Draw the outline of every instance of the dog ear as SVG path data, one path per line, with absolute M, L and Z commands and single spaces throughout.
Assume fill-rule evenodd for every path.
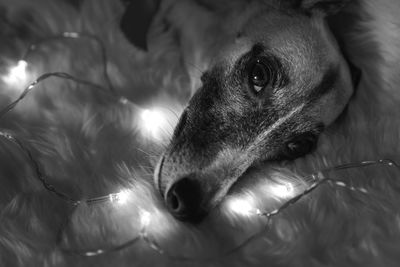
M 302 9 L 303 10 L 307 13 L 311 14 L 317 12 L 321 14 L 328 15 L 332 15 L 338 12 L 345 6 L 352 1 L 348 0 L 299 0 L 297 1 L 293 1 L 297 7 Z
M 123 0 L 126 4 L 126 9 L 124 13 L 120 22 L 120 27 L 126 38 L 135 46 L 144 50 L 147 50 L 147 33 L 151 24 L 153 17 L 157 13 L 161 0 Z

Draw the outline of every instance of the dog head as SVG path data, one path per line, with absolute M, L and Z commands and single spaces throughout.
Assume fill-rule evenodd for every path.
M 202 83 L 195 93 L 181 116 L 170 143 L 160 161 L 155 174 L 155 183 L 173 215 L 179 219 L 194 222 L 201 220 L 210 210 L 220 202 L 235 182 L 253 165 L 268 161 L 292 160 L 304 156 L 315 148 L 320 133 L 338 117 L 351 97 L 353 89 L 349 68 L 335 40 L 325 22 L 325 17 L 343 5 L 344 1 L 305 0 L 301 1 L 250 1 L 253 7 L 235 30 L 235 37 L 223 46 L 201 78 Z

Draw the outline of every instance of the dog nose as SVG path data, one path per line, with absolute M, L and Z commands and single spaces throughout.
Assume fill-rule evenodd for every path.
M 166 195 L 166 204 L 173 216 L 179 220 L 187 222 L 196 223 L 200 222 L 204 218 L 206 213 L 202 206 L 202 192 L 200 184 L 198 181 L 186 177 L 179 180 L 171 186 Z

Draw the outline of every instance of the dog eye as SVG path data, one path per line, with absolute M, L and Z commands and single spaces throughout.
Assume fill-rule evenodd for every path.
M 260 60 L 256 60 L 256 61 L 250 69 L 249 78 L 249 83 L 251 88 L 256 94 L 260 92 L 270 84 L 273 80 L 273 72 L 271 68 Z
M 315 149 L 317 138 L 315 135 L 308 134 L 304 134 L 296 137 L 286 144 L 286 146 L 284 150 L 285 157 L 289 159 L 295 159 L 305 155 L 311 152 Z

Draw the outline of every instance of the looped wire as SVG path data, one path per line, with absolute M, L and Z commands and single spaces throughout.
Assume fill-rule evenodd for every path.
M 47 38 L 30 45 L 23 57 L 25 59 L 42 43 L 49 41 L 68 38 L 77 39 L 86 38 L 95 41 L 99 46 L 103 63 L 103 73 L 106 80 L 108 89 L 92 82 L 77 78 L 67 73 L 61 72 L 52 72 L 43 74 L 29 85 L 21 94 L 18 98 L 0 111 L 0 120 L 9 112 L 14 109 L 21 100 L 37 85 L 48 78 L 53 77 L 70 80 L 82 84 L 110 92 L 117 97 L 121 104 L 131 103 L 128 99 L 118 95 L 107 72 L 107 57 L 105 47 L 101 39 L 94 35 L 75 32 L 65 32 L 60 35 Z M 347 185 L 345 181 L 329 178 L 329 174 L 333 172 L 347 169 L 362 168 L 369 166 L 381 165 L 400 169 L 399 165 L 394 161 L 390 159 L 381 159 L 376 161 L 364 161 L 357 163 L 349 163 L 336 166 L 319 171 L 309 176 L 314 182 L 304 191 L 283 203 L 280 207 L 270 212 L 265 212 L 258 211 L 256 215 L 260 216 L 267 219 L 266 227 L 263 232 L 267 229 L 273 217 L 278 215 L 284 210 L 312 192 L 324 183 L 345 188 L 355 192 L 368 193 L 365 188 L 359 188 Z M 185 257 L 171 255 L 165 250 L 152 238 L 148 234 L 146 225 L 143 225 L 138 235 L 130 240 L 122 244 L 107 248 L 89 249 L 81 250 L 65 248 L 61 245 L 63 228 L 60 229 L 60 238 L 58 238 L 58 247 L 63 253 L 85 256 L 89 257 L 109 253 L 120 251 L 133 245 L 142 240 L 152 249 L 158 253 L 172 260 L 181 261 L 194 261 L 203 262 L 218 259 L 218 256 L 200 259 Z M 89 206 L 106 202 L 110 200 L 118 198 L 118 193 L 114 193 L 102 196 L 86 199 L 77 200 L 60 191 L 53 185 L 47 181 L 38 161 L 34 157 L 29 148 L 20 140 L 16 137 L 6 132 L 0 131 L 0 137 L 15 144 L 25 155 L 28 159 L 35 172 L 38 179 L 45 189 L 60 199 L 70 204 L 75 208 L 84 203 Z M 219 256 L 222 257 L 230 255 L 241 249 L 262 233 L 262 232 L 251 236 L 238 246 Z
M 80 32 L 63 32 L 62 34 L 48 37 L 31 44 L 30 44 L 21 59 L 26 61 L 30 54 L 38 48 L 41 44 L 46 43 L 53 40 L 72 39 L 86 39 L 91 40 L 95 42 L 99 48 L 102 62 L 103 70 L 103 74 L 108 87 L 111 93 L 117 96 L 117 92 L 112 83 L 107 70 L 107 65 L 108 61 L 105 44 L 98 36 L 92 34 Z

